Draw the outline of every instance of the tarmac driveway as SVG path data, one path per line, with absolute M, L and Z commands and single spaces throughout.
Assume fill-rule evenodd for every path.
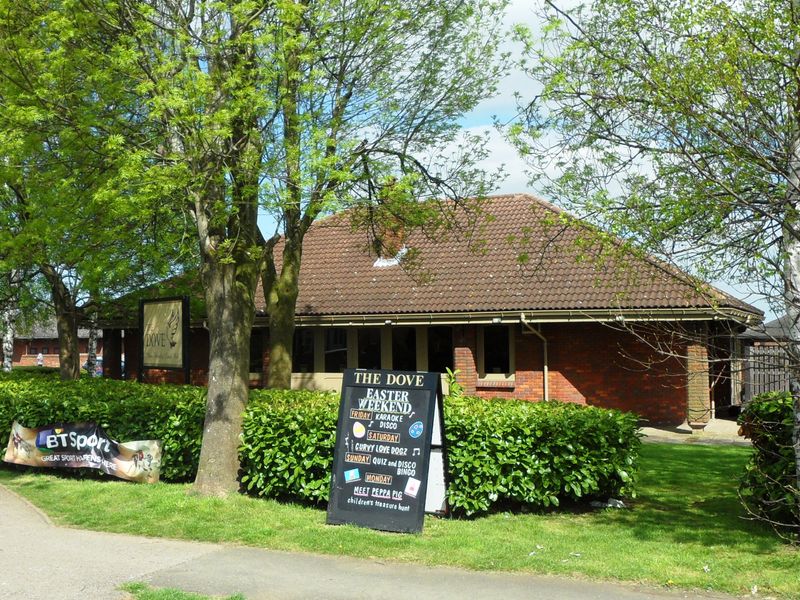
M 631 600 L 691 598 L 731 598 L 723 595 L 698 594 L 562 578 L 500 573 L 487 573 L 306 554 L 296 554 L 225 545 L 167 540 L 55 527 L 40 511 L 0 485 L 0 597 L 4 600 L 92 600 L 121 599 L 127 596 L 117 589 L 122 583 L 134 581 L 146 582 L 156 587 L 169 587 L 211 595 L 243 594 L 248 600 L 285 599 L 332 599 L 421 600 L 432 599 Z

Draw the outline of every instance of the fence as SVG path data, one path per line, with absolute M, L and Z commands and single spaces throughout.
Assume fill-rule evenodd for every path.
M 761 393 L 772 391 L 789 391 L 789 363 L 787 355 L 782 346 L 744 346 L 744 383 L 743 398 L 744 402 L 748 402 L 755 396 Z

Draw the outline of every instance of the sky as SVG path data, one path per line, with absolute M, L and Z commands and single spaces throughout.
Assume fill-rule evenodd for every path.
M 501 124 L 513 121 L 518 111 L 515 92 L 520 93 L 523 98 L 532 98 L 536 92 L 536 84 L 518 68 L 510 72 L 500 84 L 496 96 L 481 103 L 462 120 L 463 128 L 472 133 L 488 133 L 489 158 L 480 164 L 488 171 L 496 170 L 499 166 L 504 166 L 507 176 L 503 181 L 499 182 L 494 192 L 498 194 L 528 192 L 544 197 L 543 192 L 530 184 L 526 164 L 494 125 L 495 117 Z M 528 26 L 536 37 L 541 29 L 538 14 L 543 3 L 543 0 L 511 0 L 506 14 L 505 25 L 509 29 L 515 24 L 522 23 Z M 765 322 L 776 318 L 776 314 L 764 299 L 756 293 L 743 286 L 732 285 L 721 275 L 719 279 L 709 282 L 720 289 L 757 307 L 765 313 Z M 503 48 L 517 54 L 522 51 L 509 40 L 503 44 Z M 550 202 L 558 206 L 558 199 L 545 197 Z M 578 3 L 574 0 L 567 0 L 563 4 Z
M 499 83 L 497 95 L 482 102 L 462 120 L 462 124 L 469 133 L 487 133 L 489 137 L 488 148 L 490 158 L 481 163 L 488 172 L 504 165 L 508 177 L 499 183 L 495 193 L 501 194 L 534 191 L 529 185 L 525 165 L 513 147 L 504 139 L 502 134 L 494 125 L 495 116 L 501 123 L 508 123 L 514 120 L 518 112 L 517 102 L 514 95 L 517 91 L 524 97 L 532 97 L 535 93 L 534 82 L 519 69 L 511 69 L 507 76 Z M 541 0 L 512 0 L 506 12 L 504 27 L 509 30 L 516 24 L 525 24 L 536 33 L 539 29 L 536 11 L 542 4 Z M 516 56 L 522 53 L 521 45 L 513 43 L 508 35 L 500 50 L 509 51 Z

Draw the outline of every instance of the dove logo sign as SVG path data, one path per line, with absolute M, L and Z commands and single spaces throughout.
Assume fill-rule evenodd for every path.
M 142 367 L 139 374 L 141 380 L 142 372 L 152 368 L 157 369 L 165 369 L 184 370 L 186 383 L 189 383 L 188 376 L 189 303 L 187 298 L 163 298 L 152 300 L 142 300 L 140 306 L 140 355 Z

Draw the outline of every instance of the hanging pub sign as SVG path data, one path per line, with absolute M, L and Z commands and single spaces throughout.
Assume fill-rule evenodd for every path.
M 180 298 L 165 298 L 140 301 L 140 359 L 139 380 L 142 381 L 144 370 L 151 369 L 184 370 L 185 383 L 189 383 L 189 358 L 188 354 L 189 324 L 189 305 L 187 296 Z
M 386 531 L 407 532 L 421 532 L 425 512 L 446 512 L 446 458 L 442 415 L 440 375 L 431 373 L 347 369 L 344 373 L 327 519 L 328 524 L 349 523 Z
M 5 462 L 22 465 L 56 468 L 92 468 L 122 479 L 139 482 L 152 483 L 158 482 L 161 458 L 161 449 L 159 441 L 151 440 L 120 443 L 108 438 L 100 426 L 93 423 L 65 423 L 36 428 L 27 428 L 14 421 L 4 457 Z

